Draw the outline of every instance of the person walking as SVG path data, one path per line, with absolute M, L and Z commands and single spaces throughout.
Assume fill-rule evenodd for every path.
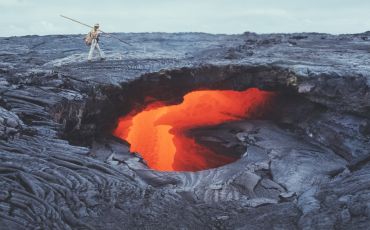
M 100 36 L 99 25 L 100 24 L 96 23 L 91 31 L 86 35 L 85 39 L 85 43 L 88 45 L 90 45 L 90 50 L 88 56 L 88 60 L 89 62 L 92 60 L 95 49 L 97 50 L 101 60 L 104 60 L 105 58 L 104 52 L 101 49 L 99 45 L 99 38 Z

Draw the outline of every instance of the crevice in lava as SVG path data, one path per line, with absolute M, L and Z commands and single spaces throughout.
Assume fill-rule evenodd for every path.
M 196 68 L 185 68 L 146 74 L 133 81 L 124 83 L 120 86 L 104 86 L 94 90 L 91 97 L 82 102 L 58 108 L 54 114 L 63 119 L 60 123 L 64 124 L 63 136 L 72 143 L 78 145 L 91 145 L 96 139 L 103 143 L 105 138 L 111 138 L 112 134 L 131 143 L 131 151 L 141 153 L 149 166 L 154 169 L 165 171 L 196 171 L 204 169 L 217 167 L 237 160 L 245 150 L 241 145 L 232 151 L 232 146 L 226 151 L 222 145 L 207 144 L 205 140 L 197 139 L 197 128 L 210 129 L 225 122 L 247 119 L 266 119 L 271 120 L 278 124 L 297 128 L 296 123 L 303 121 L 300 112 L 314 113 L 321 110 L 320 106 L 309 101 L 299 94 L 297 88 L 297 77 L 288 70 L 281 68 L 266 66 L 204 66 Z M 182 103 L 187 101 L 182 98 L 197 92 L 228 92 L 236 96 L 225 103 L 228 105 L 235 105 L 242 110 L 230 112 L 231 108 L 227 107 L 223 111 L 219 112 L 221 119 L 216 122 L 203 121 L 199 123 L 176 126 L 185 123 L 178 119 L 186 119 L 190 116 L 180 109 L 169 117 L 163 114 L 150 114 L 154 111 L 166 107 L 178 107 Z M 147 118 L 160 127 L 154 132 L 167 134 L 159 138 L 153 138 L 152 134 L 141 132 L 129 136 L 128 131 L 133 121 L 133 117 L 143 111 L 145 111 Z M 151 153 L 153 148 L 160 148 L 164 151 L 172 149 L 170 156 L 160 157 L 156 156 L 146 157 L 143 152 Z M 209 121 L 207 108 L 203 108 L 201 115 Z M 187 152 L 202 152 L 198 157 Z M 254 92 L 254 97 L 248 99 L 248 92 Z M 157 141 L 163 141 L 159 147 L 152 144 Z M 243 102 L 243 98 L 247 98 L 249 103 Z M 268 96 L 259 98 L 263 94 Z M 179 147 L 183 151 L 176 151 Z M 200 106 L 205 104 L 199 102 Z M 296 110 L 300 107 L 304 108 Z

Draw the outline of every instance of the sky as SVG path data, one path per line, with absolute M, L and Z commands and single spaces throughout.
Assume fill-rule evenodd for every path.
M 221 0 L 95 0 L 0 0 L 0 37 L 27 35 L 68 34 L 77 34 L 86 33 L 89 29 L 60 17 L 60 13 L 91 25 L 99 22 L 103 31 L 110 32 L 203 32 L 221 34 L 238 34 L 247 31 L 261 33 L 319 32 L 336 34 L 349 33 L 360 33 L 370 30 L 370 0 L 364 0 Z

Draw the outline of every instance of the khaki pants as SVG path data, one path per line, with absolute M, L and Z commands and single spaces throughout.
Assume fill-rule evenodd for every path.
M 93 53 L 95 49 L 96 48 L 98 52 L 101 59 L 104 59 L 105 57 L 104 53 L 100 48 L 98 43 L 96 39 L 93 39 L 92 42 L 88 56 L 88 60 L 91 61 L 93 56 Z

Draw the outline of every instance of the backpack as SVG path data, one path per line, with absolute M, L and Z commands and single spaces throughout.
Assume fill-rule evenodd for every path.
M 87 46 L 90 46 L 92 43 L 92 38 L 90 33 L 89 33 L 85 36 L 84 41 Z

